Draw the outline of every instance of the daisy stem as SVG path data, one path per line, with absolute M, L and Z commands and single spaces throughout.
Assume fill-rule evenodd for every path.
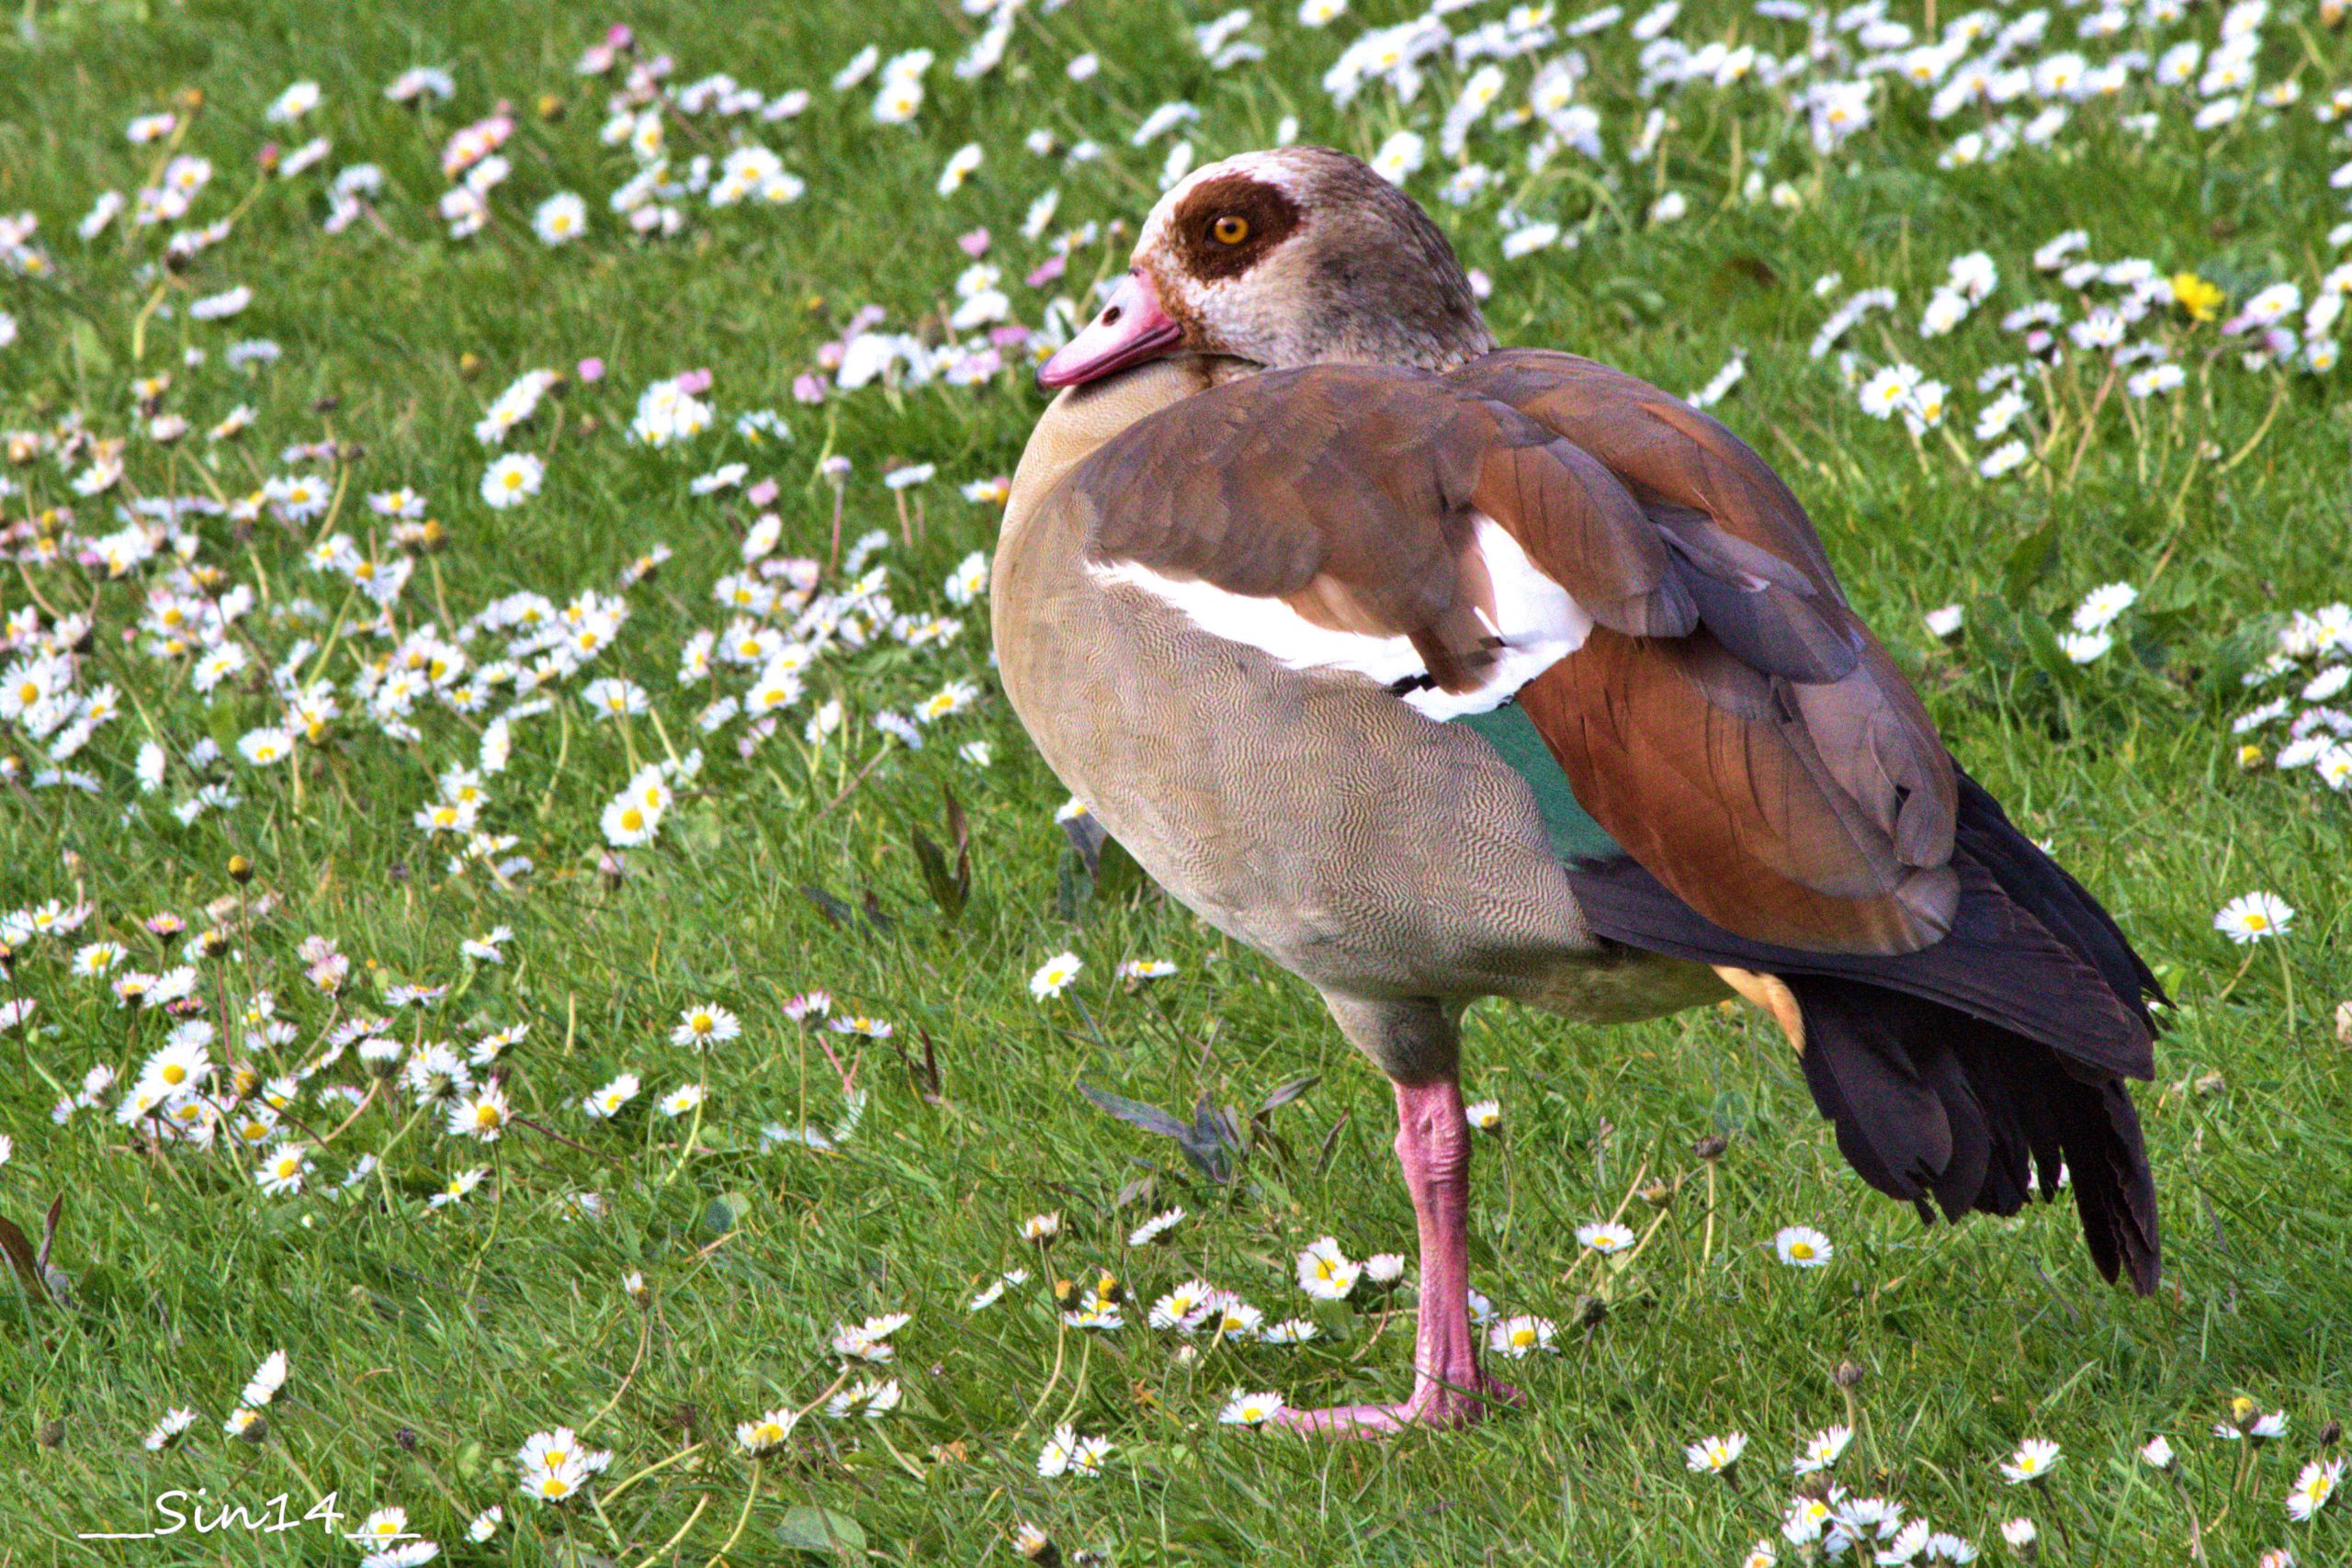
M 695 1149 L 707 1095 L 698 1093 L 688 1129 L 677 1161 L 661 1183 L 661 1187 L 665 1189 L 673 1182 L 683 1171 Z M 698 1077 L 697 1088 L 701 1089 L 707 1077 L 707 1063 L 702 1075 Z
M 2144 490 L 2147 484 L 2148 443 L 2141 425 L 2135 407 L 2135 399 L 2128 397 L 2120 406 L 2123 413 L 2132 436 L 2134 449 L 2136 482 Z
M 333 1130 L 315 1141 L 322 1146 L 331 1144 L 364 1114 L 380 1091 L 384 1079 L 378 1077 L 372 1081 L 368 1092 L 346 1118 Z
M 1107 1055 L 1116 1055 L 1091 1011 L 1086 1006 L 1082 998 L 1074 996 L 1070 998 L 1075 1002 L 1096 1044 Z
M 2187 495 L 2200 472 L 2199 461 L 2192 451 L 2184 466 L 2184 471 L 2180 484 L 2175 491 L 2168 511 L 2174 517 L 2176 530 L 2186 519 L 2185 502 Z
M 226 221 L 233 225 L 263 193 L 268 186 L 270 175 L 267 170 L 257 171 L 255 180 L 228 215 Z
M 2067 1559 L 2071 1562 L 2078 1560 L 2063 1512 L 2053 1507 L 2046 1514 L 2053 1525 Z M 2037 1480 L 2035 1486 L 2037 1491 L 2041 1491 L 2046 1500 L 2047 1494 L 2041 1483 Z
M 2114 387 L 2119 371 L 2111 366 L 2084 417 L 2084 428 L 2061 488 L 2071 488 L 2098 432 L 2097 419 Z
M 741 1510 L 734 1528 L 715 1554 L 706 1562 L 705 1568 L 716 1568 L 741 1538 L 747 1525 L 758 1490 L 762 1467 L 762 1461 L 755 1456 L 752 1462 L 750 1483 Z
M 18 1040 L 21 1056 L 28 1067 L 62 1098 L 72 1098 L 63 1086 L 46 1070 L 31 1051 L 29 1021 L 30 1015 L 28 1010 L 18 1021 L 15 1032 Z M 5 998 L 0 998 L 0 1007 L 5 1007 L 12 1016 L 17 1008 L 30 1008 L 21 996 L 15 981 L 13 969 L 0 967 L 0 983 L 5 983 Z
M 560 1134 L 535 1120 L 518 1114 L 511 1117 L 514 1123 L 554 1141 L 616 1166 L 623 1163 L 619 1159 Z
M 2213 471 L 2216 480 L 2227 475 L 2245 460 L 2267 435 L 2287 395 L 2288 384 L 2286 378 L 2282 375 L 2277 380 L 2273 398 L 2268 409 L 2255 433 L 2237 452 Z
M 924 1472 L 915 1463 L 900 1453 L 891 1442 L 882 1426 L 876 1423 L 873 1427 L 874 1433 L 892 1458 L 905 1472 L 919 1483 L 924 1480 Z
M 1706 1161 L 1705 1178 L 1706 1185 L 1706 1202 L 1702 1240 L 1702 1269 L 1711 1262 L 1715 1225 L 1716 1192 L 1715 1161 Z
M 605 1513 L 601 1502 L 592 1490 L 588 1497 L 591 1507 L 616 1551 L 625 1551 L 626 1547 L 619 1533 Z
M 442 573 L 438 565 L 438 553 L 429 550 L 424 553 L 436 605 L 445 629 L 453 637 L 458 635 L 456 619 L 451 614 L 447 601 Z
M 1505 1212 L 1498 1229 L 1499 1235 L 1510 1235 L 1515 1212 L 1516 1195 L 1515 1168 L 1510 1144 L 1507 1136 L 1498 1136 L 1505 1194 Z
M 2052 480 L 2052 473 L 2046 461 L 2058 442 L 2064 425 L 2065 413 L 2045 362 L 2037 367 L 2045 408 L 2049 411 L 2046 424 L 2040 446 L 2035 450 L 2035 457 L 2044 460 L 2044 479 Z
M 667 757 L 673 765 L 683 765 L 662 721 L 658 707 L 649 707 L 648 715 Z
M 1595 201 L 1594 213 L 1605 208 L 1621 233 L 1630 231 L 1632 228 L 1613 192 L 1599 179 L 1566 164 L 1554 164 L 1545 172 L 1584 189 Z
M 1057 1309 L 1057 1339 L 1055 1359 L 1046 1382 L 1030 1411 L 1015 1432 L 1016 1437 L 1027 1431 L 1035 1421 L 1059 1380 L 1065 1358 L 1068 1326 Z
M 577 1430 L 583 1436 L 615 1408 L 625 1394 L 641 1364 L 650 1344 L 651 1312 L 639 1312 L 640 1333 L 639 1345 L 631 1363 L 612 1397 L 596 1412 L 582 1424 Z M 611 1494 L 616 1497 L 628 1483 L 625 1481 L 621 1486 L 615 1487 Z M 658 1464 L 673 1462 L 665 1460 Z M 691 1447 L 686 1452 L 693 1452 Z
M 537 818 L 543 821 L 552 807 L 557 784 L 562 776 L 571 741 L 570 708 L 568 704 L 559 703 L 556 707 L 560 727 L 559 752 L 537 809 Z
M 358 592 L 356 583 L 347 590 L 338 608 L 326 642 L 321 651 L 317 661 L 312 667 L 306 685 L 316 682 L 324 672 L 340 641 L 351 605 Z
M 20 557 L 17 562 L 17 572 L 32 598 L 53 621 L 61 621 L 66 618 L 41 592 L 24 560 Z
M 1091 1357 L 1091 1339 L 1082 1337 L 1080 1340 L 1081 1351 L 1080 1364 L 1073 1377 L 1072 1393 L 1053 1424 L 1058 1427 L 1071 1421 L 1084 1398 L 1088 1383 L 1088 1372 Z
M 1841 1382 L 1838 1386 L 1845 1403 L 1848 1427 L 1861 1436 L 1865 1450 L 1870 1454 L 1874 1466 L 1883 1463 L 1878 1453 L 1874 1432 L 1866 1418 L 1866 1415 L 1853 1388 Z
M 329 536 L 341 512 L 348 488 L 354 466 L 345 461 L 340 465 L 335 487 L 326 512 L 322 520 L 320 528 L 312 542 L 314 547 Z M 371 556 L 374 552 L 375 537 L 371 525 L 369 532 Z
M 684 1522 L 673 1535 L 638 1564 L 635 1568 L 652 1568 L 653 1564 L 665 1559 L 677 1546 L 708 1506 L 710 1499 L 708 1493 L 697 1494 L 695 1506 Z
M 388 1143 L 378 1152 L 376 1169 L 379 1188 L 388 1214 L 394 1212 L 394 1204 L 386 1172 L 388 1166 L 386 1157 L 412 1130 L 419 1117 L 425 1113 L 430 1101 L 420 1104 Z
M 1956 434 L 1949 425 L 1939 425 L 1938 429 L 1949 448 L 1964 469 L 1974 467 L 1973 460 Z
M 163 303 L 170 286 L 168 276 L 158 282 L 135 318 L 131 335 L 130 356 L 134 364 L 142 359 L 148 324 L 154 312 Z
M 2203 1544 L 2201 1528 L 2195 1504 L 2186 1486 L 2176 1474 L 2173 1478 L 2174 1489 L 2188 1518 L 2190 1536 L 2190 1554 L 2193 1561 L 2200 1564 L 2209 1562 Z
M 232 504 L 222 486 L 208 466 L 202 462 L 191 462 L 189 468 L 225 512 Z M 248 544 L 248 558 L 255 562 L 258 574 L 259 554 Z
M 605 1500 L 615 1502 L 637 1482 L 691 1457 L 702 1450 L 706 1444 L 697 1442 L 639 1469 L 605 1493 Z M 642 1314 L 643 1317 L 650 1318 L 650 1314 Z M 580 1430 L 585 1432 L 585 1425 Z
M 1612 1273 L 1628 1269 L 1636 1261 L 1670 1213 L 1670 1210 L 1662 1208 L 1653 1218 L 1632 1250 L 1625 1255 L 1622 1262 L 1615 1265 Z
M 2291 1036 L 2297 1026 L 2297 1011 L 2291 965 L 2284 942 L 2277 944 L 2285 1000 L 2287 1032 Z
M 836 1378 L 808 1403 L 799 1408 L 795 1416 L 795 1424 L 809 1416 L 831 1400 L 834 1394 L 847 1385 L 853 1374 L 851 1367 L 845 1362 Z
M 2258 953 L 2258 948 L 2249 942 L 2247 954 L 2238 969 L 2213 999 L 2213 1005 L 2217 1007 L 2225 1002 L 2247 972 Z
M 504 1179 L 503 1145 L 493 1146 L 494 1180 L 495 1184 L 492 1201 L 492 1216 L 487 1235 L 469 1264 L 464 1297 L 469 1300 L 472 1297 L 481 1266 L 499 1235 L 507 1188 Z
M 640 770 L 643 765 L 634 740 L 633 727 L 625 712 L 619 716 L 619 728 L 629 766 L 633 773 Z

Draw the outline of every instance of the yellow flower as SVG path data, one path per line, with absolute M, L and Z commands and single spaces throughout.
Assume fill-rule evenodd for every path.
M 2172 285 L 2176 301 L 2195 322 L 2210 322 L 2217 319 L 2226 296 L 2222 288 L 2193 273 L 2184 272 L 2174 276 Z

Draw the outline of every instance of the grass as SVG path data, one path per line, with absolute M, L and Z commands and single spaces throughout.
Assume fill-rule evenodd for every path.
M 2222 1564 L 2289 1542 L 2305 1562 L 2351 1558 L 2341 1504 L 2290 1525 L 2280 1500 L 2352 1402 L 2346 805 L 2306 774 L 2240 771 L 2233 680 L 2286 612 L 2347 593 L 2343 380 L 2243 369 L 2190 344 L 2189 387 L 2170 406 L 2100 397 L 2102 366 L 2077 355 L 2042 385 L 2042 461 L 2001 484 L 1863 414 L 1807 342 L 1831 306 L 1807 287 L 1819 274 L 1903 291 L 1850 345 L 1962 386 L 2013 354 L 1996 313 L 2053 289 L 2030 252 L 2060 229 L 2089 230 L 2095 254 L 2200 271 L 2237 301 L 2330 265 L 2339 141 L 2307 103 L 2346 79 L 2346 51 L 2313 17 L 2272 24 L 2266 81 L 2299 66 L 2307 104 L 2210 134 L 2170 101 L 2143 141 L 2090 105 L 2055 145 L 1976 170 L 1939 171 L 1947 130 L 1907 98 L 1826 159 L 1769 94 L 1677 97 L 1659 153 L 1630 164 L 1635 49 L 1621 29 L 1589 45 L 1606 197 L 1563 179 L 1521 194 L 1589 237 L 1517 264 L 1499 261 L 1492 204 L 1441 209 L 1509 342 L 1572 346 L 1670 389 L 1701 385 L 1736 347 L 1749 373 L 1720 410 L 1804 495 L 1860 609 L 1917 680 L 1959 756 L 2110 904 L 2183 1004 L 2141 1096 L 2166 1227 L 2167 1280 L 2146 1302 L 2097 1287 L 2067 1210 L 1924 1230 L 1846 1170 L 1794 1064 L 1759 1019 L 1713 1010 L 1606 1032 L 1495 1007 L 1474 1015 L 1468 1089 L 1504 1106 L 1479 1148 L 1473 1280 L 1561 1325 L 1558 1354 L 1516 1364 L 1532 1410 L 1468 1433 L 1320 1447 L 1214 1421 L 1236 1385 L 1300 1401 L 1389 1396 L 1409 1375 L 1409 1322 L 1364 1296 L 1318 1310 L 1324 1334 L 1295 1348 L 1196 1347 L 1143 1327 L 1144 1303 L 1200 1274 L 1280 1315 L 1304 1313 L 1293 1254 L 1331 1234 L 1354 1256 L 1408 1247 L 1385 1096 L 1306 991 L 1148 889 L 1084 874 L 1051 814 L 1064 797 L 989 685 L 978 606 L 944 652 L 887 642 L 811 672 L 811 694 L 750 759 L 737 722 L 625 876 L 601 871 L 597 819 L 639 759 L 690 735 L 704 695 L 673 678 L 754 509 L 686 481 L 729 457 L 780 480 L 786 552 L 822 555 L 833 494 L 819 458 L 854 462 L 850 535 L 885 528 L 901 610 L 944 609 L 937 585 L 994 527 L 950 482 L 1010 472 L 1040 402 L 1017 370 L 974 388 L 844 392 L 795 404 L 789 382 L 862 304 L 936 328 L 964 260 L 955 237 L 985 224 L 1021 313 L 1023 210 L 1049 183 L 1060 225 L 1126 220 L 1155 197 L 1164 144 L 1130 151 L 1125 133 L 1166 99 L 1201 107 L 1204 158 L 1267 141 L 1294 112 L 1310 137 L 1369 152 L 1408 120 L 1431 130 L 1456 75 L 1441 64 L 1429 96 L 1399 107 L 1385 92 L 1336 109 L 1316 84 L 1364 12 L 1326 34 L 1263 9 L 1264 66 L 1210 72 L 1178 6 L 1075 6 L 1024 17 L 1004 66 L 976 86 L 946 65 L 977 28 L 954 6 L 649 6 L 631 12 L 684 82 L 722 68 L 769 92 L 808 86 L 804 117 L 754 130 L 809 182 L 801 201 L 772 209 L 684 204 L 685 231 L 632 240 L 603 207 L 634 165 L 597 141 L 603 83 L 572 75 L 603 23 L 542 0 L 414 7 L 30 1 L 0 46 L 0 211 L 38 213 L 60 276 L 1 279 L 0 423 L 124 433 L 131 380 L 170 367 L 186 445 L 133 444 L 125 482 L 142 493 L 243 492 L 304 441 L 350 443 L 338 526 L 367 541 L 363 492 L 410 483 L 432 497 L 449 547 L 422 567 L 392 616 L 401 631 L 466 618 L 496 595 L 609 591 L 656 544 L 672 550 L 590 675 L 628 675 L 652 693 L 652 716 L 613 726 L 590 719 L 568 683 L 552 713 L 520 723 L 483 821 L 537 869 L 512 885 L 465 871 L 412 818 L 485 718 L 424 710 L 413 746 L 347 715 L 290 768 L 233 761 L 234 742 L 278 705 L 248 682 L 208 702 L 125 639 L 161 564 L 114 582 L 67 563 L 0 577 L 0 605 L 89 604 L 85 685 L 136 699 L 74 762 L 96 794 L 27 786 L 0 805 L 0 910 L 86 898 L 96 914 L 74 938 L 27 943 L 8 984 L 39 1005 L 29 1026 L 0 1037 L 0 1214 L 38 1235 L 61 1194 L 63 1294 L 0 1286 L 0 1563 L 350 1561 L 321 1529 L 77 1543 L 82 1532 L 153 1528 L 173 1487 L 299 1514 L 329 1491 L 356 1516 L 396 1502 L 453 1562 L 1009 1561 L 1018 1520 L 1117 1562 L 1731 1562 L 1776 1529 L 1786 1451 L 1831 1421 L 1859 1427 L 1838 1474 L 2002 1551 L 1996 1525 L 2039 1521 L 2044 1562 Z M 402 1042 L 531 1032 L 501 1060 L 525 1122 L 494 1145 L 449 1139 L 382 1093 L 322 1150 L 308 1191 L 268 1199 L 251 1154 L 160 1148 L 103 1111 L 48 1115 L 91 1066 L 133 1076 L 169 1023 L 73 976 L 66 957 L 102 932 L 162 968 L 158 908 L 232 934 L 200 965 L 197 1010 L 232 1033 L 245 1000 L 273 991 L 298 1038 L 257 1058 L 267 1072 L 316 1055 L 321 1037 L 395 982 L 452 987 L 436 1005 L 394 1014 Z M 199 88 L 188 137 L 216 162 L 191 222 L 221 216 L 271 133 L 289 146 L 318 128 L 334 154 L 300 182 L 266 182 L 226 242 L 199 256 L 141 333 L 152 231 L 84 247 L 72 223 L 108 186 L 128 191 L 155 163 L 120 128 Z M 198 525 L 220 591 L 248 585 L 259 648 L 325 639 L 341 585 L 308 572 L 315 524 Z M 812 1419 L 755 1465 L 734 1451 L 734 1424 L 836 1382 L 835 1323 L 914 1313 L 891 1366 L 900 1410 L 873 1423 Z M 547 454 L 543 493 L 492 513 L 475 488 L 488 457 L 470 427 L 497 390 L 531 367 L 608 366 L 514 446 Z M 431 208 L 442 139 L 502 97 L 518 106 L 489 233 L 453 241 Z M 1080 1083 L 1184 1111 L 1204 1097 L 1255 1129 L 1230 1180 L 1102 1112 Z M 824 80 L 866 39 L 938 49 L 917 123 L 879 129 Z M 132 752 L 230 747 L 241 804 L 184 826 L 131 784 Z M 518 1494 L 511 1454 L 559 1423 L 616 1455 L 586 1500 L 540 1507 Z M 680 450 L 620 436 L 646 383 L 697 366 L 712 370 L 719 424 Z M 2052 623 L 2089 586 L 2115 578 L 2144 595 L 2115 654 L 2080 671 L 2046 656 Z M 1984 246 L 2003 290 L 1951 340 L 1919 343 L 1917 310 L 1958 253 Z M 1108 1268 L 1136 1298 L 1115 1334 L 1065 1330 L 1043 1285 Z M 860 722 L 967 678 L 983 699 L 919 753 Z M 320 232 L 321 182 L 346 162 L 383 166 L 380 227 Z M 2272 888 L 2303 912 L 2283 940 L 2232 950 L 2210 928 L 2224 898 Z M 966 813 L 971 893 L 955 918 L 934 898 L 914 845 L 948 840 L 944 789 Z M 11 471 L 10 518 L 59 503 L 98 535 L 111 497 L 81 501 L 50 460 Z M 253 1365 L 276 1348 L 293 1371 L 257 1444 L 221 1433 Z M 792 1023 L 786 998 L 812 986 L 896 1026 L 882 1043 Z M 1116 1446 L 1093 1482 L 1040 1480 L 1035 1461 L 1061 1422 Z M 1654 1231 L 1630 1265 L 1577 1258 L 1570 1233 L 1621 1210 Z M 876 479 L 892 458 L 936 463 L 919 543 Z M 1685 1473 L 1681 1445 L 1738 1428 L 1753 1446 L 1732 1483 Z M 834 1124 L 856 1085 L 864 1119 L 832 1153 L 763 1145 L 761 1127 Z M 744 1032 L 706 1055 L 668 1044 L 681 1009 L 717 1002 Z M 1033 126 L 1102 139 L 1103 161 L 1062 174 L 1020 148 Z M 2234 1396 L 2291 1418 L 2259 1451 L 2207 1435 Z M 589 198 L 591 237 L 561 250 L 532 239 L 541 197 Z M 381 85 L 417 62 L 448 65 L 457 97 L 419 114 Z M 1803 197 L 1795 209 L 1737 202 L 1726 186 L 1751 152 Z M 2064 1447 L 2046 1485 L 2007 1486 L 1997 1462 L 2028 1436 Z M 1837 1248 L 1828 1267 L 1781 1267 L 1770 1238 L 1785 1224 L 1818 1225 Z M 311 1084 L 290 1113 L 322 1136 L 349 1113 L 311 1092 L 366 1078 L 350 1057 Z M 303 977 L 301 940 L 330 937 L 355 963 L 340 999 Z M 262 112 L 289 81 L 313 78 L 325 102 L 303 129 L 272 131 Z M 1742 6 L 1694 4 L 1675 32 L 1693 41 L 1767 28 Z M 620 1119 L 595 1122 L 580 1097 L 633 1070 L 647 1091 Z M 1032 998 L 1027 977 L 1065 947 L 1086 961 L 1062 997 Z M 219 324 L 188 319 L 190 298 L 244 283 L 255 298 Z M 1118 961 L 1161 956 L 1179 976 L 1138 991 L 1112 979 Z M 1130 1252 L 1124 1235 L 1150 1212 L 1191 1213 L 1161 1244 Z M 749 446 L 735 413 L 773 406 L 790 443 Z M 459 1168 L 489 1166 L 470 1200 L 431 1211 L 424 1200 Z M 724 151 L 726 130 L 674 116 L 680 155 Z M 799 725 L 819 699 L 853 719 L 813 753 Z M 283 347 L 274 367 L 232 371 L 222 348 L 249 336 Z M 2178 1484 L 2132 1458 L 2153 1432 L 2182 1450 Z M 973 184 L 932 192 L 946 154 L 988 149 Z M 167 1407 L 200 1414 L 161 1455 L 139 1440 Z M 339 682 L 386 648 L 356 634 L 327 651 Z M 1050 1254 L 1022 1242 L 1025 1216 L 1059 1211 L 1067 1232 Z M 1000 1270 L 1033 1280 L 985 1313 L 962 1303 Z M 244 445 L 208 447 L 204 428 L 249 401 Z M 1969 633 L 1942 646 L 1920 615 L 1970 605 Z M 1125 242 L 1071 257 L 1073 281 L 1115 270 Z M 458 958 L 458 942 L 506 925 L 496 965 Z M 1473 139 L 1498 166 L 1519 169 L 1521 132 Z M 1691 215 L 1640 223 L 1652 194 L 1685 191 Z M 701 1081 L 698 1118 L 652 1110 L 665 1092 Z M 507 1521 L 489 1546 L 463 1540 L 480 1509 Z M 1101 75 L 1074 86 L 1059 69 L 1098 50 Z M 380 1171 L 349 1193 L 341 1177 L 363 1152 Z M 1692 1152 L 1708 1135 L 1730 1144 L 1712 1171 Z

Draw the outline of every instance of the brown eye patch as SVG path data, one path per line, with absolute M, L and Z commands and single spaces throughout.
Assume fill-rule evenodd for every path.
M 1203 280 L 1215 281 L 1241 276 L 1296 231 L 1304 218 L 1300 207 L 1283 191 L 1250 175 L 1236 174 L 1204 182 L 1187 195 L 1170 222 L 1170 239 L 1184 271 Z

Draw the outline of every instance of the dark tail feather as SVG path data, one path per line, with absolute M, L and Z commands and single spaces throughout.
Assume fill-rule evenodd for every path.
M 2054 1196 L 2061 1165 L 2067 1170 L 2093 1261 L 2109 1281 L 2123 1274 L 2142 1294 L 2154 1290 L 2161 1260 L 2154 1190 L 2138 1119 L 2122 1078 L 2153 1076 L 2152 1032 L 2145 998 L 2159 994 L 2154 978 L 2098 901 L 2016 830 L 1992 798 L 1963 775 L 1954 862 L 1963 889 L 1952 932 L 1931 947 L 1907 955 L 1823 954 L 1750 942 L 1708 922 L 1629 859 L 1571 864 L 1571 883 L 1595 931 L 1628 945 L 1779 976 L 1795 998 L 1804 1028 L 1804 1071 L 1818 1109 L 1834 1123 L 1840 1152 L 1874 1188 L 1917 1206 L 1923 1214 L 2016 1213 L 2038 1183 L 2044 1199 Z
M 2146 1007 L 2147 999 L 2165 999 L 2159 983 L 2105 908 L 2072 875 L 2014 827 L 1998 803 L 1962 770 L 1958 774 L 1960 804 L 1955 845 L 1986 866 L 2011 901 L 2028 910 L 2085 962 L 2096 968 L 2109 989 L 2154 1033 L 2154 1024 Z
M 1804 1073 L 1818 1107 L 1834 1122 L 1840 1151 L 1871 1186 L 1931 1215 L 1928 1200 L 1952 1221 L 1972 1211 L 2013 1215 L 2038 1182 L 2045 1198 L 2053 1196 L 2059 1170 L 2067 1169 L 2089 1251 L 2102 1276 L 2111 1281 L 2124 1271 L 2141 1293 L 2153 1292 L 2161 1269 L 2154 1190 L 2135 1109 L 2120 1080 L 2087 1072 L 2039 1043 L 1945 1007 L 1850 980 L 1814 976 L 1787 976 L 1804 1023 Z

